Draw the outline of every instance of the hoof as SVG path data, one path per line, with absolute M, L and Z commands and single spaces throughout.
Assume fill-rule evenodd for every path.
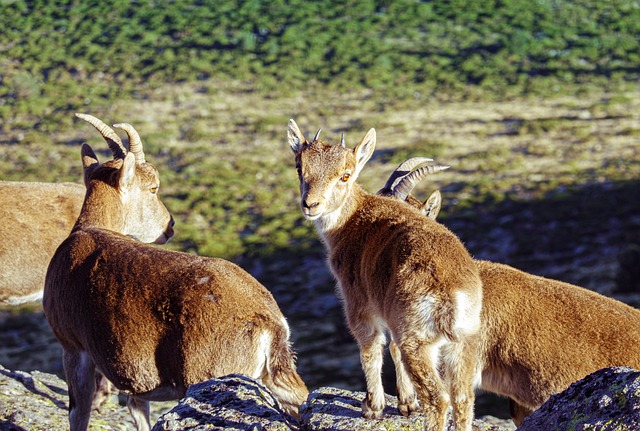
M 383 406 L 376 408 L 372 406 L 368 396 L 367 396 L 362 404 L 362 414 L 364 418 L 369 419 L 381 419 L 383 415 Z
M 409 416 L 412 413 L 420 410 L 420 407 L 417 401 L 415 399 L 411 401 L 406 403 L 399 403 L 398 405 L 398 409 L 401 415 L 407 417 L 405 416 Z

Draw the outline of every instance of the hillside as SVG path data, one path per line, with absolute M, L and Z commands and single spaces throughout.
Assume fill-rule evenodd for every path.
M 377 191 L 397 164 L 410 156 L 428 156 L 453 167 L 424 181 L 415 193 L 424 198 L 438 187 L 445 198 L 440 220 L 458 234 L 475 257 L 500 261 L 534 273 L 564 280 L 625 299 L 637 305 L 638 264 L 633 261 L 640 239 L 640 90 L 638 83 L 639 9 L 631 2 L 562 1 L 442 2 L 216 2 L 134 2 L 11 1 L 3 3 L 0 19 L 0 178 L 5 180 L 81 182 L 80 143 L 89 142 L 104 160 L 110 155 L 95 130 L 73 118 L 73 111 L 92 113 L 110 124 L 125 121 L 133 124 L 142 136 L 148 160 L 159 168 L 162 181 L 160 195 L 176 219 L 176 236 L 167 247 L 237 261 L 273 291 L 291 325 L 302 375 L 311 387 L 330 385 L 359 390 L 363 383 L 356 347 L 345 327 L 321 245 L 311 225 L 303 221 L 297 202 L 298 188 L 293 157 L 285 139 L 287 121 L 292 117 L 307 135 L 322 127 L 324 140 L 337 143 L 343 131 L 351 148 L 373 126 L 378 132 L 377 150 L 359 178 L 368 191 Z M 61 372 L 57 347 L 40 315 L 24 310 L 1 310 L 0 361 L 6 368 Z

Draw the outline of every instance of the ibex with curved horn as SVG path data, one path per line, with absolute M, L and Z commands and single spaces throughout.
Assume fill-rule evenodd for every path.
M 318 134 L 311 143 L 306 140 L 294 121 L 290 120 L 288 128 L 288 141 L 293 151 L 300 182 L 301 209 L 305 218 L 314 222 L 328 252 L 328 262 L 338 283 L 349 328 L 359 344 L 361 359 L 367 385 L 367 395 L 363 405 L 363 415 L 368 418 L 380 418 L 385 403 L 381 378 L 382 356 L 386 332 L 391 335 L 393 360 L 407 372 L 399 373 L 400 411 L 405 415 L 418 408 L 415 389 L 425 415 L 425 430 L 444 430 L 448 406 L 452 403 L 455 428 L 459 431 L 470 431 L 473 417 L 473 383 L 480 371 L 477 361 L 482 294 L 481 283 L 476 266 L 458 238 L 443 226 L 423 216 L 416 210 L 396 200 L 367 193 L 355 181 L 374 150 L 376 137 L 372 128 L 352 151 L 343 144 L 329 145 L 319 140 Z
M 208 258 L 157 248 L 142 243 L 165 243 L 173 234 L 173 219 L 158 197 L 159 179 L 158 170 L 146 161 L 136 132 L 131 126 L 122 125 L 133 145 L 128 153 L 116 133 L 96 117 L 77 115 L 98 129 L 111 148 L 115 159 L 100 165 L 91 148 L 84 143 L 81 152 L 87 190 L 86 199 L 73 231 L 57 250 L 47 272 L 43 304 L 46 316 L 63 349 L 63 362 L 69 389 L 71 431 L 85 431 L 88 426 L 95 383 L 93 373 L 96 368 L 120 390 L 128 394 L 128 405 L 138 430 L 149 430 L 149 401 L 181 398 L 190 384 L 231 373 L 239 373 L 261 379 L 288 412 L 295 414 L 309 393 L 296 371 L 293 354 L 289 342 L 289 328 L 272 295 L 253 277 L 234 264 L 221 259 Z
M 509 398 L 512 419 L 517 426 L 553 394 L 560 392 L 576 381 L 602 368 L 614 366 L 628 366 L 640 369 L 640 311 L 623 303 L 578 286 L 529 274 L 509 266 L 488 261 L 475 261 L 483 284 L 483 299 L 480 330 L 482 378 L 480 388 Z M 410 174 L 402 164 L 387 183 L 378 193 L 404 201 L 433 218 L 438 214 L 441 196 L 436 191 L 424 204 L 410 195 L 412 189 L 426 174 L 426 170 L 417 170 Z M 396 364 L 396 373 L 404 373 L 402 364 Z

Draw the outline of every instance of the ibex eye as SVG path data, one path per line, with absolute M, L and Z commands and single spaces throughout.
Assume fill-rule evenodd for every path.
M 296 167 L 297 173 L 299 176 L 302 175 L 302 169 L 300 167 Z
M 158 191 L 159 187 L 152 187 L 151 189 L 150 187 L 150 191 L 152 194 L 156 194 Z
M 349 179 L 351 175 L 350 173 L 344 173 L 341 178 L 342 183 L 343 182 L 347 182 Z

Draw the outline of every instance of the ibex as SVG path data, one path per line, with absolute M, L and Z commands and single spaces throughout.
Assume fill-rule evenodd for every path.
M 442 225 L 421 215 L 419 211 L 391 198 L 368 194 L 355 180 L 374 151 L 376 137 L 372 128 L 353 150 L 346 148 L 343 138 L 339 145 L 329 145 L 319 140 L 319 132 L 310 143 L 305 138 L 294 121 L 290 120 L 288 127 L 288 141 L 294 153 L 300 183 L 301 209 L 305 218 L 314 222 L 327 250 L 329 265 L 336 279 L 349 327 L 358 344 L 367 387 L 367 394 L 362 406 L 364 418 L 381 418 L 384 405 L 384 396 L 381 378 L 382 356 L 387 331 L 391 338 L 392 354 L 396 363 L 407 372 L 398 374 L 400 391 L 399 407 L 405 415 L 418 408 L 418 398 L 425 416 L 425 430 L 444 431 L 448 406 L 452 403 L 454 423 L 457 431 L 470 431 L 473 418 L 474 382 L 479 376 L 478 354 L 482 287 L 476 266 L 459 239 Z
M 289 413 L 294 414 L 308 395 L 307 388 L 296 372 L 293 353 L 290 346 L 288 325 L 272 296 L 257 280 L 233 263 L 220 259 L 208 258 L 157 248 L 143 243 L 165 243 L 173 234 L 173 219 L 158 197 L 159 181 L 158 170 L 146 161 L 139 136 L 133 127 L 127 124 L 114 125 L 127 131 L 130 144 L 128 153 L 115 132 L 97 118 L 82 114 L 76 115 L 98 129 L 111 148 L 115 159 L 100 165 L 91 147 L 84 143 L 81 151 L 87 194 L 77 222 L 68 238 L 58 247 L 47 272 L 43 302 L 46 317 L 63 348 L 63 364 L 69 388 L 71 431 L 86 430 L 89 422 L 94 382 L 93 373 L 96 368 L 120 390 L 128 394 L 128 405 L 138 430 L 149 430 L 149 401 L 178 399 L 185 395 L 187 385 L 230 373 L 239 373 L 261 379 Z
M 0 239 L 0 305 L 17 305 L 28 302 L 41 300 L 47 267 L 56 249 L 69 234 L 79 214 L 85 196 L 85 188 L 82 184 L 69 183 L 18 182 L 0 181 Z
M 512 419 L 517 426 L 553 394 L 560 392 L 576 381 L 602 368 L 614 366 L 629 366 L 640 369 L 640 311 L 623 303 L 578 286 L 529 274 L 509 266 L 488 261 L 476 261 L 483 285 L 483 300 L 480 326 L 482 378 L 480 388 L 509 398 Z M 408 203 L 434 219 L 440 208 L 440 194 L 436 191 L 424 204 L 410 195 L 413 186 L 433 168 L 424 167 L 411 172 L 412 167 L 429 159 L 412 159 L 399 166 L 380 193 Z M 402 364 L 396 364 L 396 372 L 403 373 Z

